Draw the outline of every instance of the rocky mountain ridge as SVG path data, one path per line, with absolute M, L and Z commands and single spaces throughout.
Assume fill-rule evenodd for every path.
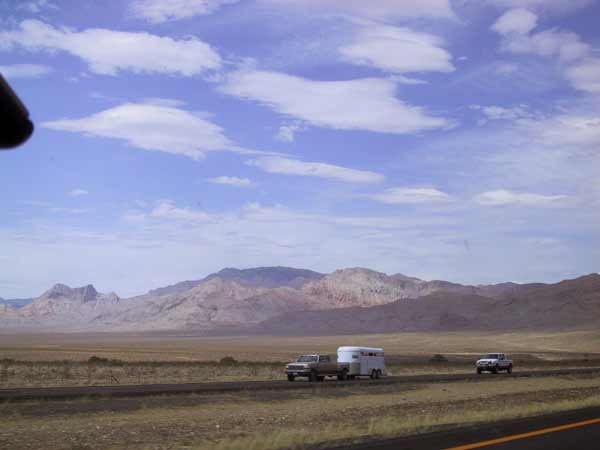
M 279 334 L 381 332 L 408 330 L 439 330 L 469 328 L 486 328 L 491 317 L 509 317 L 513 314 L 526 319 L 509 322 L 515 326 L 524 326 L 528 321 L 538 327 L 588 322 L 589 317 L 600 317 L 600 275 L 595 274 L 555 284 L 524 284 L 506 283 L 482 286 L 469 286 L 439 280 L 427 281 L 399 274 L 390 275 L 363 268 L 340 269 L 329 274 L 283 267 L 264 267 L 251 269 L 224 269 L 197 281 L 187 281 L 150 291 L 146 294 L 123 300 L 115 294 L 101 294 L 91 285 L 75 288 L 57 284 L 27 305 L 18 308 L 0 304 L 0 330 L 122 331 L 187 330 L 203 333 L 241 332 Z M 352 316 L 360 316 L 360 321 L 352 320 Z

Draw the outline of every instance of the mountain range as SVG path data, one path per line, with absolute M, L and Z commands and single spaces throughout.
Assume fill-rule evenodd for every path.
M 592 326 L 600 320 L 600 275 L 593 274 L 553 284 L 534 283 L 526 284 L 507 283 L 475 286 L 458 284 L 440 280 L 428 281 L 399 274 L 390 275 L 363 268 L 348 268 L 325 274 L 308 270 L 283 267 L 262 267 L 250 269 L 227 268 L 201 279 L 185 281 L 149 291 L 144 295 L 123 299 L 113 293 L 101 294 L 91 285 L 75 288 L 58 283 L 38 297 L 25 304 L 0 303 L 0 331 L 11 332 L 28 331 L 132 331 L 175 330 L 205 334 L 265 334 L 280 335 L 377 333 L 404 331 L 503 330 L 508 329 L 564 329 Z

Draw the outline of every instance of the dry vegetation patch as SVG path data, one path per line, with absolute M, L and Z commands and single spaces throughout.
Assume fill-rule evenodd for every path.
M 52 450 L 76 448 L 178 449 L 182 448 L 207 449 L 249 449 L 262 450 L 292 447 L 351 439 L 362 439 L 368 436 L 389 436 L 424 431 L 438 426 L 499 419 L 600 403 L 600 376 L 572 376 L 535 379 L 501 379 L 486 381 L 446 383 L 414 386 L 400 385 L 366 385 L 329 389 L 316 388 L 312 390 L 252 392 L 223 395 L 197 395 L 123 399 L 58 402 L 36 402 L 5 404 L 0 408 L 0 448 L 40 448 L 39 443 L 44 442 L 44 448 Z

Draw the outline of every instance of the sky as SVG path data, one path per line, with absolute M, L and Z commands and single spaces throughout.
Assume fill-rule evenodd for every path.
M 37 296 L 56 282 L 77 286 L 93 283 L 99 291 L 115 291 L 124 298 L 185 279 L 197 279 L 225 267 L 290 266 L 327 272 L 346 267 L 365 267 L 384 272 L 474 284 L 505 282 L 553 282 L 599 271 L 600 247 L 600 2 L 587 0 L 111 0 L 0 0 L 0 71 L 28 107 L 36 128 L 31 140 L 16 150 L 0 151 L 0 298 Z

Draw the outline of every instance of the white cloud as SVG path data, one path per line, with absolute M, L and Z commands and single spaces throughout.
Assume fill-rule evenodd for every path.
M 561 62 L 570 62 L 583 57 L 590 52 L 590 46 L 580 40 L 579 36 L 573 32 L 551 29 L 528 35 L 512 35 L 505 38 L 501 46 L 502 50 L 515 54 L 533 54 L 546 57 L 557 56 Z
M 21 3 L 17 6 L 18 9 L 23 10 L 35 14 L 39 13 L 43 10 L 47 8 L 52 9 L 57 9 L 57 6 L 47 0 L 34 0 L 30 1 L 26 1 Z
M 559 14 L 574 12 L 594 2 L 594 0 L 488 0 L 488 2 L 500 7 L 513 8 L 524 8 L 533 9 L 540 12 Z M 480 4 L 482 0 L 474 0 L 475 3 Z
M 342 46 L 339 51 L 344 60 L 355 64 L 372 66 L 388 72 L 397 73 L 422 72 L 450 72 L 454 70 L 451 60 L 451 55 L 442 47 L 443 41 L 437 36 L 427 33 L 415 31 L 408 28 L 388 26 L 377 24 L 369 24 L 361 27 L 360 31 L 349 45 Z
M 563 205 L 565 200 L 569 197 L 562 195 L 544 195 L 532 193 L 520 193 L 508 190 L 495 190 L 481 193 L 476 196 L 475 201 L 480 204 L 486 206 L 520 205 L 525 206 L 554 206 Z
M 505 76 L 509 76 L 515 73 L 518 69 L 518 68 L 517 64 L 505 62 L 501 62 L 496 65 L 495 69 L 498 74 Z
M 566 113 L 539 120 L 521 120 L 517 125 L 517 130 L 523 135 L 528 136 L 531 140 L 548 148 L 553 147 L 564 147 L 573 155 L 577 153 L 586 154 L 600 146 L 600 115 L 590 113 L 586 114 L 580 113 Z
M 239 70 L 228 75 L 220 90 L 230 95 L 259 102 L 282 114 L 302 120 L 317 126 L 349 130 L 353 129 L 387 133 L 411 133 L 450 126 L 450 122 L 443 118 L 428 115 L 422 108 L 410 105 L 396 98 L 396 83 L 388 79 L 368 78 L 345 81 L 315 81 L 282 73 L 252 70 Z
M 527 105 L 523 104 L 511 107 L 504 107 L 493 105 L 486 106 L 476 105 L 471 105 L 470 108 L 481 112 L 486 118 L 482 123 L 488 120 L 507 120 L 512 121 L 524 118 L 532 118 L 536 115 L 530 111 Z
M 527 34 L 537 26 L 537 16 L 529 10 L 518 8 L 516 9 L 511 9 L 498 18 L 491 28 L 494 31 L 500 34 L 505 35 L 514 33 L 521 34 Z
M 256 184 L 247 178 L 241 178 L 233 176 L 219 176 L 217 177 L 209 178 L 208 181 L 215 184 L 229 185 L 231 186 L 247 188 L 256 186 Z
M 578 63 L 568 68 L 566 72 L 567 77 L 574 87 L 579 90 L 589 92 L 595 94 L 600 94 L 600 58 L 587 58 Z
M 437 189 L 428 187 L 395 187 L 387 189 L 383 192 L 371 195 L 369 197 L 379 202 L 389 204 L 409 204 L 432 203 L 448 202 L 452 200 L 448 194 Z
M 207 70 L 220 69 L 221 59 L 217 52 L 207 44 L 194 37 L 179 39 L 158 36 L 144 32 L 125 32 L 96 28 L 79 31 L 66 28 L 57 28 L 37 20 L 22 21 L 18 30 L 0 32 L 0 49 L 9 49 L 15 47 L 21 47 L 31 51 L 44 51 L 48 52 L 65 51 L 84 60 L 89 66 L 89 70 L 95 73 L 107 75 L 115 75 L 120 71 L 131 71 L 135 73 L 159 73 L 189 76 L 199 74 Z
M 308 176 L 324 178 L 353 183 L 378 183 L 385 180 L 384 175 L 375 172 L 359 170 L 318 162 L 306 162 L 294 159 L 279 157 L 264 157 L 248 161 L 249 165 L 257 167 L 266 172 L 289 175 Z
M 296 123 L 289 124 L 282 124 L 280 127 L 276 136 L 276 139 L 285 142 L 292 142 L 295 140 L 295 136 L 296 132 L 300 131 L 304 128 L 300 124 Z
M 68 192 L 67 193 L 68 196 L 75 197 L 84 196 L 89 194 L 89 192 L 87 190 L 79 188 L 75 188 Z
M 0 65 L 0 73 L 4 76 L 9 79 L 14 78 L 38 78 L 51 72 L 53 70 L 49 67 L 44 65 L 34 64 L 16 64 L 12 65 Z
M 56 207 L 52 207 L 48 210 L 54 213 L 63 213 L 77 215 L 82 214 L 88 211 L 89 210 L 78 208 L 74 208 Z
M 367 2 L 362 0 L 258 0 L 258 3 L 271 7 L 287 8 L 294 7 L 300 9 L 303 14 L 312 13 L 329 13 L 390 20 L 416 18 L 457 19 L 448 0 L 372 0 Z
M 130 6 L 131 12 L 136 16 L 154 24 L 177 20 L 184 19 L 200 15 L 207 15 L 211 14 L 224 5 L 237 3 L 240 0 L 134 0 Z
M 546 57 L 557 56 L 561 62 L 570 62 L 583 57 L 589 53 L 590 49 L 589 45 L 581 41 L 578 35 L 572 32 L 555 29 L 550 29 L 535 33 L 530 32 L 536 27 L 537 16 L 529 11 L 521 9 L 513 9 L 504 14 L 491 26 L 492 30 L 503 36 L 501 47 L 503 51 L 515 54 L 533 54 Z
M 150 217 L 157 219 L 161 219 L 191 222 L 195 223 L 210 222 L 216 220 L 216 216 L 210 214 L 200 210 L 184 207 L 178 207 L 174 201 L 170 200 L 162 200 L 150 213 Z
M 41 123 L 43 127 L 52 129 L 86 134 L 93 136 L 121 139 L 125 140 L 129 145 L 146 150 L 151 150 L 184 155 L 197 160 L 203 157 L 207 151 L 232 149 L 232 143 L 224 136 L 222 128 L 209 121 L 206 117 L 173 107 L 150 104 L 126 103 L 80 119 L 65 119 Z

